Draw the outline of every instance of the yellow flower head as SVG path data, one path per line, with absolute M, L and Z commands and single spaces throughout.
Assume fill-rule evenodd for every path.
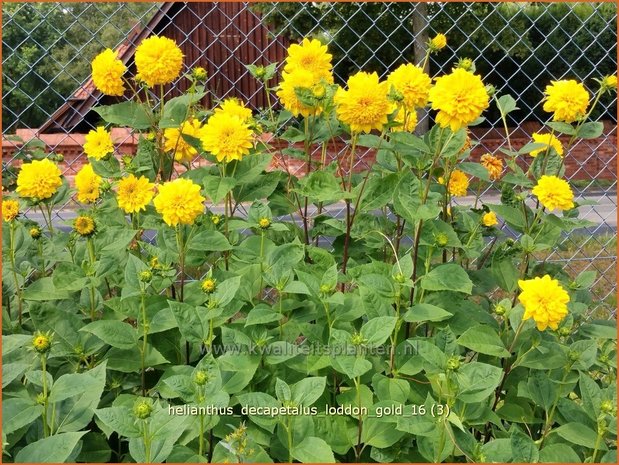
M 201 141 L 204 149 L 214 155 L 219 162 L 229 162 L 233 160 L 240 160 L 249 153 L 253 145 L 253 134 L 247 123 L 243 122 L 239 117 L 230 115 L 224 112 L 220 112 L 210 117 L 203 129 L 201 137 Z
M 95 87 L 105 95 L 116 96 L 120 96 L 124 95 L 125 89 L 122 77 L 126 70 L 125 65 L 117 57 L 117 52 L 108 48 L 95 57 L 92 62 L 92 79 Z
M 482 217 L 482 224 L 487 227 L 491 227 L 496 225 L 498 224 L 498 220 L 496 214 L 493 212 L 486 212 Z
M 432 51 L 438 51 L 444 48 L 447 44 L 447 39 L 445 35 L 441 33 L 438 33 L 437 35 L 430 40 L 430 47 Z
M 589 103 L 589 94 L 582 83 L 572 80 L 561 80 L 559 81 L 553 81 L 545 88 L 545 98 L 543 110 L 547 112 L 553 113 L 553 120 L 569 123 L 582 119 L 586 114 Z
M 42 232 L 41 228 L 37 225 L 35 226 L 34 226 L 29 229 L 29 233 L 31 237 L 31 238 L 35 239 L 35 240 L 40 238 L 42 234 Z
M 252 113 L 251 109 L 245 107 L 244 103 L 240 99 L 236 98 L 227 98 L 215 109 L 214 114 L 223 113 L 230 115 L 238 117 L 242 121 L 248 123 L 252 120 Z
M 413 132 L 417 124 L 417 114 L 414 109 L 409 111 L 403 108 L 399 108 L 395 116 L 394 121 L 400 124 L 391 128 L 391 131 L 394 132 L 402 131 Z
M 83 166 L 78 172 L 75 177 L 75 186 L 77 190 L 77 198 L 79 202 L 86 203 L 93 203 L 100 197 L 100 187 L 103 179 L 95 173 L 90 163 Z
M 120 180 L 118 184 L 117 201 L 120 208 L 126 213 L 135 213 L 146 209 L 146 207 L 152 199 L 154 195 L 154 184 L 149 182 L 145 176 L 135 177 L 132 173 L 130 175 Z
M 181 50 L 177 45 L 175 41 L 166 37 L 153 36 L 146 39 L 136 48 L 135 55 L 135 62 L 137 69 L 137 78 L 143 81 L 150 87 L 160 84 L 168 84 L 178 77 L 181 71 L 183 60 L 183 55 Z
M 563 289 L 557 280 L 552 279 L 548 274 L 541 278 L 537 277 L 530 280 L 518 280 L 519 287 L 522 291 L 519 296 L 519 300 L 524 307 L 525 311 L 523 318 L 525 320 L 533 318 L 536 324 L 538 330 L 543 331 L 548 327 L 555 330 L 568 313 L 567 304 L 570 300 L 568 293 Z
M 409 63 L 400 66 L 387 77 L 387 81 L 389 88 L 393 87 L 403 98 L 402 102 L 407 108 L 411 110 L 417 107 L 424 107 L 428 101 L 429 92 L 431 85 L 431 79 L 421 68 Z
M 502 173 L 503 167 L 503 163 L 501 159 L 490 154 L 485 154 L 481 156 L 480 163 L 488 172 L 491 180 L 495 180 L 499 179 Z
M 552 134 L 548 133 L 546 134 L 532 133 L 533 142 L 537 143 L 546 144 L 546 147 L 534 150 L 530 152 L 531 157 L 536 157 L 538 154 L 546 152 L 548 146 L 552 147 L 556 151 L 559 156 L 563 156 L 564 150 L 562 145 L 559 139 Z
M 157 195 L 154 199 L 154 205 L 158 213 L 162 215 L 163 219 L 169 226 L 174 227 L 180 224 L 193 224 L 197 216 L 203 212 L 205 198 L 200 195 L 200 186 L 187 179 L 179 178 L 159 186 Z
M 436 122 L 442 127 L 450 127 L 454 132 L 476 120 L 489 105 L 489 98 L 484 85 L 480 77 L 461 68 L 457 68 L 450 74 L 437 78 L 434 87 L 430 88 L 429 97 L 432 108 L 438 111 Z
M 74 221 L 74 229 L 79 235 L 84 236 L 89 236 L 95 232 L 95 223 L 93 217 L 82 215 L 77 217 Z
M 542 205 L 549 210 L 559 209 L 560 210 L 569 210 L 574 208 L 574 195 L 567 181 L 564 180 L 555 176 L 544 175 L 539 180 L 537 184 L 533 189 L 532 192 L 539 200 Z
M 466 196 L 469 184 L 469 180 L 465 173 L 459 170 L 454 170 L 451 174 L 449 178 L 448 185 L 448 192 L 453 196 L 459 197 Z
M 97 160 L 101 160 L 114 151 L 114 146 L 110 132 L 106 131 L 104 127 L 100 126 L 95 129 L 97 130 L 92 130 L 85 136 L 84 151 L 88 157 L 91 157 Z
M 49 198 L 53 196 L 62 184 L 61 174 L 60 170 L 53 162 L 47 159 L 33 161 L 22 166 L 17 178 L 17 187 L 16 191 L 21 197 L 41 200 Z
M 326 45 L 322 45 L 318 40 L 314 39 L 310 40 L 305 37 L 300 44 L 293 44 L 289 47 L 284 70 L 287 73 L 292 73 L 300 69 L 310 72 L 314 75 L 316 81 L 323 79 L 331 83 L 333 79 L 331 74 L 332 64 L 331 65 L 332 55 L 328 53 L 328 49 Z
M 19 214 L 19 201 L 12 199 L 2 200 L 2 216 L 5 222 L 11 222 L 15 220 Z
M 320 105 L 310 106 L 300 100 L 297 95 L 295 89 L 310 89 L 315 95 L 324 92 L 324 86 L 319 79 L 317 80 L 315 74 L 309 71 L 299 68 L 290 73 L 283 72 L 282 77 L 277 94 L 284 108 L 291 112 L 294 116 L 301 115 L 306 117 L 313 114 L 317 114 L 321 113 L 322 109 Z
M 259 219 L 258 224 L 261 229 L 267 229 L 270 227 L 271 223 L 271 222 L 268 218 L 264 217 Z
M 395 104 L 388 99 L 389 87 L 387 81 L 379 82 L 378 73 L 359 72 L 349 78 L 347 82 L 348 90 L 338 89 L 335 95 L 334 100 L 337 105 L 337 117 L 344 123 L 350 126 L 351 132 L 355 133 L 362 132 L 368 133 L 374 129 L 381 130 L 388 121 L 388 117 L 395 109 Z
M 181 128 L 166 128 L 164 132 L 164 151 L 174 153 L 175 161 L 189 163 L 198 155 L 198 151 L 183 138 L 181 133 L 198 139 L 201 138 L 203 127 L 199 120 L 195 119 L 190 119 L 181 124 Z
M 201 284 L 201 288 L 204 293 L 211 293 L 215 291 L 216 287 L 216 280 L 212 278 L 205 278 Z

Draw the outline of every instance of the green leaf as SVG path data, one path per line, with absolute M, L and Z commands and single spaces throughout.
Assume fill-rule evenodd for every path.
M 143 130 L 151 127 L 152 123 L 152 116 L 149 108 L 145 105 L 130 101 L 111 105 L 94 107 L 93 110 L 97 113 L 108 123 L 120 126 L 126 126 L 135 129 Z
M 579 423 L 571 422 L 559 427 L 552 431 L 552 432 L 557 434 L 571 443 L 586 447 L 592 449 L 596 446 L 597 433 L 595 431 L 588 427 Z M 603 440 L 599 445 L 599 450 L 608 450 Z
M 490 181 L 490 176 L 488 170 L 479 163 L 467 162 L 462 162 L 457 165 L 458 169 L 463 172 L 469 174 L 478 178 L 485 181 Z
M 458 399 L 466 403 L 474 403 L 483 401 L 493 394 L 501 380 L 502 374 L 502 369 L 498 367 L 478 362 L 472 362 L 464 365 L 456 372 L 456 377 L 458 381 L 459 387 Z
M 331 202 L 341 200 L 344 195 L 340 184 L 334 174 L 329 172 L 320 170 L 321 171 L 314 171 L 299 182 L 301 187 L 298 192 L 316 202 Z
M 303 463 L 335 463 L 335 459 L 332 451 L 328 444 L 322 439 L 310 436 L 306 438 L 300 443 L 298 445 L 294 446 L 291 452 L 293 457 Z
M 223 234 L 217 231 L 207 230 L 199 233 L 191 238 L 187 246 L 189 250 L 214 252 L 212 251 L 225 251 L 233 249 L 231 245 Z
M 568 135 L 574 135 L 576 134 L 575 129 L 571 124 L 560 122 L 547 122 L 546 125 L 552 129 L 553 129 L 558 132 Z
M 360 334 L 367 340 L 366 344 L 370 346 L 377 346 L 384 343 L 389 338 L 395 327 L 397 321 L 396 317 L 391 317 L 386 316 L 382 317 L 377 317 L 370 320 L 361 327 Z
M 547 411 L 549 410 L 557 398 L 558 388 L 556 384 L 550 380 L 545 372 L 536 371 L 531 373 L 527 382 L 528 391 L 532 400 Z
M 99 320 L 88 324 L 79 330 L 93 334 L 107 344 L 122 349 L 131 349 L 137 346 L 137 336 L 135 328 L 127 323 L 115 320 Z
M 583 123 L 581 127 L 577 130 L 576 137 L 584 139 L 592 139 L 599 138 L 602 134 L 604 130 L 604 126 L 602 122 L 593 122 L 592 121 Z
M 403 316 L 404 321 L 409 322 L 415 322 L 415 323 L 427 321 L 443 321 L 454 315 L 446 311 L 441 308 L 434 305 L 422 303 L 415 305 L 408 310 Z
M 571 447 L 565 444 L 552 444 L 543 448 L 539 453 L 539 463 L 580 463 L 581 459 Z
M 70 292 L 56 289 L 53 282 L 53 278 L 49 277 L 44 277 L 35 281 L 24 290 L 23 296 L 24 300 L 41 301 L 62 300 L 70 298 Z
M 165 102 L 163 109 L 163 115 L 159 123 L 159 128 L 179 128 L 189 115 L 189 106 L 199 101 L 207 94 L 204 92 L 197 92 L 195 93 L 189 93 L 176 97 L 170 99 Z
M 83 437 L 82 441 L 83 441 L 80 453 L 76 460 L 79 463 L 106 463 L 110 462 L 112 452 L 104 434 L 100 433 L 90 432 Z
M 72 454 L 81 438 L 88 432 L 83 431 L 77 432 L 57 434 L 37 441 L 29 444 L 19 451 L 15 457 L 15 462 L 20 463 L 63 463 L 72 456 Z
M 457 343 L 471 350 L 484 354 L 500 357 L 509 357 L 510 353 L 506 349 L 501 339 L 494 329 L 486 325 L 478 324 L 468 329 L 457 339 Z
M 308 377 L 294 384 L 291 391 L 292 395 L 292 400 L 299 405 L 310 406 L 316 402 L 324 392 L 326 385 L 326 377 Z
M 514 428 L 511 437 L 511 442 L 513 461 L 517 463 L 535 463 L 539 461 L 539 452 L 533 440 L 518 429 Z
M 450 263 L 438 266 L 421 278 L 421 287 L 426 290 L 431 291 L 455 291 L 470 294 L 472 293 L 473 284 L 467 273 L 460 265 Z
M 16 431 L 25 426 L 30 425 L 43 413 L 43 407 L 35 403 L 34 400 L 21 398 L 9 398 L 2 401 L 2 433 L 8 435 Z
M 214 204 L 218 204 L 236 185 L 237 183 L 236 179 L 229 177 L 225 177 L 208 175 L 203 178 L 203 184 L 205 192 Z
M 496 99 L 496 103 L 497 107 L 502 115 L 504 116 L 513 111 L 519 109 L 515 100 L 511 95 L 506 94 Z
M 245 327 L 262 324 L 265 324 L 278 321 L 284 316 L 282 314 L 274 311 L 271 307 L 264 305 L 258 305 L 248 313 L 245 324 Z
M 55 288 L 60 291 L 67 291 L 72 292 L 79 291 L 85 287 L 88 282 L 88 279 L 85 275 L 81 267 L 69 262 L 59 262 L 57 265 L 52 274 L 53 283 Z
M 95 413 L 98 419 L 111 430 L 126 438 L 136 438 L 141 436 L 141 432 L 135 420 L 135 418 L 126 407 L 110 407 L 96 410 Z

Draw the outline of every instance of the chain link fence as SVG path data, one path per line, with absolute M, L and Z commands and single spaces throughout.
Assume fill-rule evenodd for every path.
M 245 64 L 263 64 L 269 57 L 282 57 L 288 44 L 303 36 L 316 36 L 328 44 L 334 56 L 335 76 L 343 83 L 347 75 L 359 69 L 374 70 L 383 76 L 402 62 L 419 62 L 429 36 L 442 31 L 448 36 L 448 47 L 429 61 L 432 76 L 448 71 L 460 57 L 473 58 L 478 72 L 502 94 L 509 93 L 517 99 L 520 108 L 509 122 L 513 137 L 521 136 L 516 124 L 526 121 L 523 127 L 538 128 L 545 118 L 540 106 L 543 90 L 551 79 L 574 78 L 583 81 L 592 93 L 597 89 L 594 79 L 617 70 L 616 3 L 363 3 L 188 3 L 3 3 L 2 46 L 3 83 L 3 186 L 11 187 L 16 148 L 55 151 L 72 144 L 79 150 L 91 122 L 86 117 L 87 108 L 78 106 L 92 96 L 91 107 L 101 99 L 88 84 L 89 62 L 104 47 L 128 49 L 144 32 L 174 36 L 186 53 L 185 68 L 209 65 L 209 88 L 216 89 L 220 98 L 233 94 L 258 104 L 265 90 L 250 80 Z M 595 315 L 603 318 L 616 316 L 616 162 L 616 95 L 603 97 L 593 117 L 605 120 L 605 137 L 581 142 L 565 155 L 576 197 L 592 203 L 580 208 L 580 215 L 596 225 L 565 236 L 560 249 L 543 258 L 561 264 L 572 276 L 589 269 L 599 273 L 594 287 Z M 471 137 L 485 151 L 497 152 L 496 138 L 505 136 L 496 110 L 489 109 L 484 126 L 476 128 Z M 67 105 L 80 119 L 78 125 L 53 128 L 50 124 Z M 75 175 L 85 157 L 80 153 L 63 165 L 67 176 Z M 56 213 L 59 221 L 67 220 L 78 205 L 73 199 Z M 487 200 L 498 194 L 487 189 L 483 194 Z

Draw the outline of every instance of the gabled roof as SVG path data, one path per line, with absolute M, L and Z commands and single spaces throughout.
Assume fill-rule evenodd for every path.
M 90 78 L 74 92 L 61 107 L 59 107 L 39 129 L 38 134 L 61 131 L 66 132 L 74 132 L 80 125 L 93 106 L 99 103 L 115 103 L 119 99 L 104 95 L 95 88 L 92 78 Z M 162 4 L 157 12 L 145 26 L 141 28 L 135 26 L 129 34 L 128 38 L 117 48 L 119 58 L 128 69 L 132 66 L 136 45 L 146 38 L 161 29 L 162 22 L 177 2 L 167 2 Z

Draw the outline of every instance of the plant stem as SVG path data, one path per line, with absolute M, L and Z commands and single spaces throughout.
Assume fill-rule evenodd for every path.
M 355 383 L 357 394 L 357 406 L 359 410 L 358 422 L 357 443 L 355 450 L 355 456 L 357 461 L 359 461 L 361 453 L 361 440 L 362 436 L 363 424 L 361 410 L 361 404 L 360 381 L 360 376 L 357 376 L 354 381 Z
M 92 282 L 92 278 L 94 275 L 94 270 L 96 258 L 94 244 L 90 236 L 86 239 L 90 263 L 91 270 L 92 274 L 90 282 L 89 290 L 90 302 L 90 315 L 91 321 L 95 321 L 95 313 L 96 309 L 95 298 L 96 296 L 94 283 Z
M 148 463 L 147 464 L 151 462 L 151 443 L 150 445 L 151 440 L 149 432 L 148 420 L 144 420 L 143 427 L 143 439 L 145 450 L 145 456 L 146 460 L 145 463 Z
M 146 396 L 145 369 L 145 356 L 147 348 L 147 341 L 148 327 L 146 310 L 145 301 L 145 290 L 142 290 L 141 295 L 140 304 L 142 324 L 143 333 L 143 337 L 141 355 L 141 382 L 142 396 Z
M 18 278 L 16 269 L 15 250 L 15 234 L 16 226 L 15 221 L 10 222 L 10 227 L 9 254 L 11 263 L 11 267 L 13 276 L 15 283 L 16 291 L 18 302 L 18 320 L 20 326 L 22 323 L 22 317 L 23 307 L 22 290 Z M 8 310 L 9 316 L 10 319 L 10 310 Z
M 47 374 L 46 365 L 46 355 L 42 353 L 41 358 L 42 378 L 43 396 L 44 400 L 43 411 L 42 415 L 43 425 L 44 437 L 48 437 L 50 433 L 47 423 L 48 398 Z

